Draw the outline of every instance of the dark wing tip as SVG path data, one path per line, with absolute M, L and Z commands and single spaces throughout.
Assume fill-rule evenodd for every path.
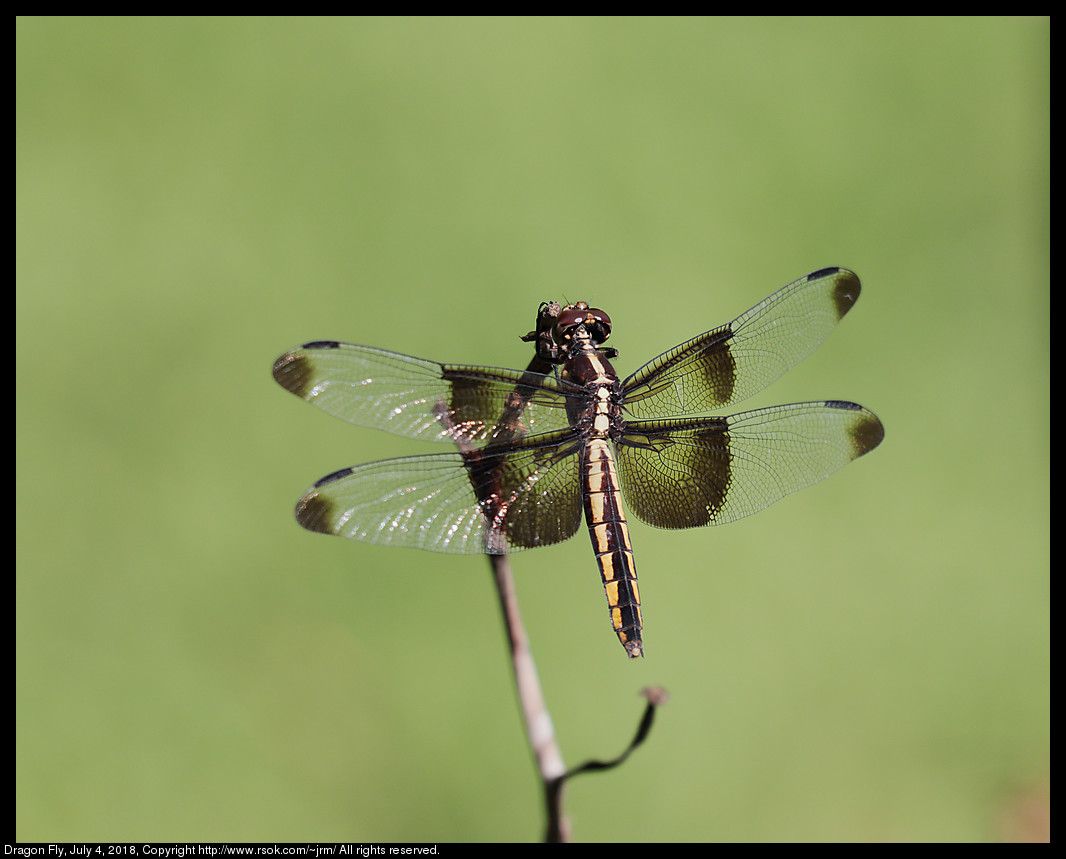
M 301 345 L 298 349 L 285 353 L 274 362 L 273 376 L 280 385 L 292 393 L 305 399 L 312 385 L 313 368 L 309 351 L 338 349 L 343 345 L 337 341 L 312 341 Z
M 870 412 L 866 412 L 862 417 L 851 429 L 851 437 L 856 450 L 856 457 L 864 455 L 877 447 L 883 441 L 885 434 L 884 428 L 877 416 Z
M 883 425 L 877 416 L 856 403 L 845 401 L 826 401 L 825 407 L 854 411 L 858 413 L 848 431 L 855 451 L 854 458 L 862 456 L 870 452 L 880 445 L 884 438 L 885 432 Z
M 810 280 L 832 277 L 836 280 L 832 292 L 832 299 L 839 319 L 846 315 L 857 301 L 861 293 L 861 284 L 857 275 L 852 271 L 837 267 L 817 271 L 808 276 Z
M 312 491 L 300 499 L 295 508 L 295 517 L 299 525 L 310 531 L 327 534 L 334 534 L 333 524 L 335 519 L 332 503 L 322 497 L 316 492 Z
M 306 399 L 306 394 L 309 389 L 312 373 L 310 363 L 305 355 L 295 352 L 288 352 L 278 358 L 275 362 L 273 368 L 273 377 L 283 388 L 296 395 Z

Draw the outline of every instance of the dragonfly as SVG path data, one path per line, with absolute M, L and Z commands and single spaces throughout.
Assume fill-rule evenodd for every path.
M 575 535 L 585 519 L 606 594 L 612 627 L 630 659 L 644 655 L 640 596 L 626 510 L 643 522 L 662 529 L 685 529 L 738 521 L 819 480 L 878 447 L 885 435 L 877 415 L 852 401 L 828 400 L 776 406 L 722 416 L 709 413 L 756 395 L 818 347 L 860 298 L 860 278 L 845 268 L 820 269 L 785 286 L 726 325 L 711 329 L 657 356 L 622 381 L 611 364 L 619 351 L 603 345 L 613 329 L 608 314 L 583 302 L 541 304 L 541 325 L 523 339 L 537 341 L 537 357 L 527 371 L 430 361 L 379 348 L 332 341 L 311 341 L 278 357 L 272 371 L 277 382 L 296 396 L 345 421 L 407 438 L 451 443 L 457 450 L 381 460 L 340 469 L 316 481 L 298 501 L 294 516 L 305 529 L 373 544 L 460 554 L 504 554 L 556 544 Z

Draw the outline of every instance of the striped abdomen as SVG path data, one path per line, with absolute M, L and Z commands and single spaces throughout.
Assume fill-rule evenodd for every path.
M 611 444 L 606 438 L 591 438 L 581 454 L 581 466 L 587 488 L 584 499 L 585 516 L 590 536 L 600 569 L 615 632 L 631 659 L 643 655 L 641 636 L 642 620 L 634 557 L 622 505 Z

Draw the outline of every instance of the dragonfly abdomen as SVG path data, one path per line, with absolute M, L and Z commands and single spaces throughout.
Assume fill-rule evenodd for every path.
M 584 496 L 585 518 L 605 589 L 613 627 L 620 641 L 632 659 L 643 655 L 641 634 L 642 620 L 634 556 L 623 509 L 611 443 L 606 439 L 590 438 L 582 454 L 582 471 L 586 485 Z

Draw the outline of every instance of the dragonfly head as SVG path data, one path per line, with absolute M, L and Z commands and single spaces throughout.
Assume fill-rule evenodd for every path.
M 582 325 L 589 334 L 596 345 L 603 343 L 609 336 L 611 331 L 611 321 L 609 316 L 603 311 L 597 308 L 592 308 L 582 301 L 561 309 L 553 330 L 553 337 L 560 346 L 565 346 L 569 344 L 575 332 Z

